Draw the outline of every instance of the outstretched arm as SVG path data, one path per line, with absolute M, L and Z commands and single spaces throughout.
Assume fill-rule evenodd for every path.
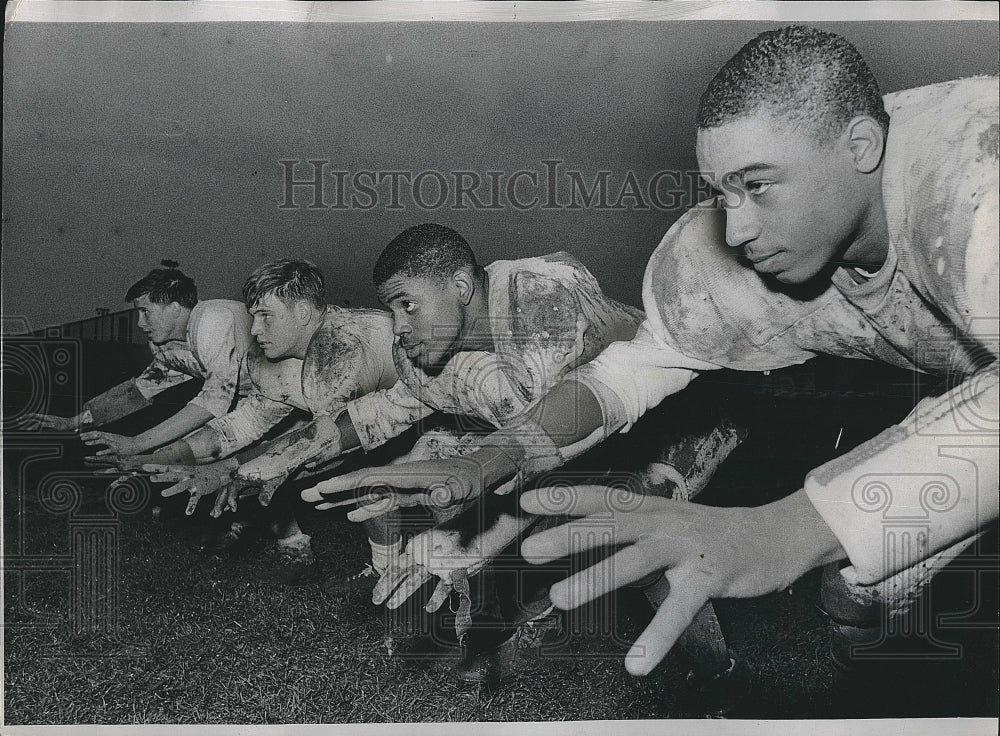
M 86 428 L 110 423 L 140 410 L 150 405 L 151 401 L 139 388 L 137 382 L 133 379 L 114 386 L 85 403 L 82 412 L 72 417 L 64 417 L 53 415 L 31 413 L 22 420 L 24 427 L 63 432 L 79 432 Z
M 288 432 L 268 443 L 251 459 L 240 465 L 238 472 L 238 477 L 253 482 L 271 481 L 279 478 L 284 479 L 301 466 L 313 467 L 324 464 L 358 448 L 359 442 L 347 411 L 342 411 L 338 414 L 318 416 L 300 428 Z
M 105 448 L 97 451 L 97 456 L 108 455 L 124 456 L 144 453 L 184 436 L 205 424 L 213 418 L 213 414 L 198 406 L 189 404 L 177 413 L 150 429 L 136 436 L 131 437 L 100 431 L 90 431 L 80 434 L 85 444 Z
M 754 597 L 785 588 L 814 567 L 843 558 L 845 554 L 838 541 L 802 491 L 776 502 L 759 508 L 719 508 L 632 493 L 603 486 L 543 488 L 523 494 L 520 505 L 527 512 L 540 515 L 567 514 L 583 518 L 533 535 L 522 543 L 521 553 L 529 562 L 541 564 L 603 544 L 626 545 L 596 565 L 554 585 L 549 593 L 554 604 L 564 609 L 574 608 L 659 570 L 670 584 L 669 596 L 627 654 L 625 666 L 632 675 L 646 675 L 660 662 L 708 599 L 720 597 Z M 607 539 L 609 515 L 614 520 L 612 541 Z
M 977 532 L 998 518 L 998 415 L 998 379 L 995 369 L 978 374 L 944 395 L 922 401 L 907 419 L 852 451 L 810 472 L 803 489 L 777 502 L 757 508 L 717 508 L 630 494 L 602 487 L 543 489 L 524 494 L 521 507 L 533 514 L 565 513 L 586 517 L 601 513 L 601 530 L 606 530 L 608 514 L 615 520 L 613 544 L 628 545 L 598 565 L 555 585 L 550 593 L 555 604 L 570 609 L 661 569 L 672 590 L 630 652 L 625 665 L 632 674 L 646 674 L 662 659 L 707 600 L 716 597 L 751 597 L 781 590 L 813 567 L 848 557 L 860 583 L 874 584 Z M 524 542 L 521 553 L 531 562 L 543 563 L 587 548 L 602 536 L 588 532 L 588 517 L 537 534 Z M 912 518 L 916 508 L 926 520 L 915 534 L 886 534 L 885 522 L 895 514 Z
M 367 486 L 387 486 L 397 491 L 392 497 L 400 505 L 413 505 L 434 497 L 437 503 L 449 504 L 472 498 L 512 477 L 521 482 L 557 467 L 599 443 L 613 432 L 630 427 L 644 412 L 689 383 L 697 371 L 716 367 L 685 357 L 656 337 L 645 322 L 633 341 L 615 343 L 591 363 L 571 373 L 520 417 L 486 439 L 482 447 L 469 455 L 449 460 L 401 464 L 346 474 L 303 491 L 303 498 L 323 509 L 354 502 L 343 494 Z M 383 513 L 396 506 L 382 503 Z M 406 496 L 429 489 L 433 492 Z

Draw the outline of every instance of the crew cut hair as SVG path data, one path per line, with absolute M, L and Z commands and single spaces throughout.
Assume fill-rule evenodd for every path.
M 373 282 L 376 287 L 380 286 L 390 278 L 397 275 L 448 279 L 459 269 L 468 269 L 476 279 L 483 279 L 483 270 L 479 265 L 471 248 L 463 237 L 454 229 L 436 223 L 424 223 L 407 229 L 395 237 L 381 253 L 373 269 Z
M 196 286 L 193 280 L 178 269 L 170 268 L 155 268 L 144 277 L 130 286 L 126 292 L 124 300 L 128 302 L 133 302 L 145 295 L 151 303 L 165 305 L 176 301 L 180 306 L 190 309 L 197 305 L 198 299 Z
M 697 126 L 701 129 L 713 128 L 763 111 L 800 129 L 820 143 L 833 144 L 853 117 L 866 115 L 876 120 L 887 135 L 889 120 L 875 76 L 856 48 L 844 38 L 836 34 L 804 26 L 789 26 L 762 33 L 747 43 L 722 67 L 709 84 L 701 98 L 697 114 Z
M 282 259 L 262 265 L 253 271 L 243 286 L 244 301 L 248 309 L 253 309 L 265 296 L 272 295 L 287 305 L 300 300 L 309 300 L 318 310 L 326 307 L 325 280 L 321 270 L 312 262 L 302 259 Z

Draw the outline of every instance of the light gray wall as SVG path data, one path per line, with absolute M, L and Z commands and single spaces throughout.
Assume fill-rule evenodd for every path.
M 698 96 L 718 67 L 745 41 L 774 22 L 542 23 L 538 24 L 403 23 L 375 24 L 14 24 L 6 33 L 4 52 L 3 308 L 5 315 L 26 315 L 34 328 L 92 315 L 96 306 L 119 308 L 125 288 L 165 257 L 174 258 L 198 281 L 203 297 L 236 297 L 249 269 L 276 256 L 313 258 L 327 272 L 331 302 L 371 305 L 370 270 L 377 253 L 398 231 L 422 221 L 439 221 L 461 230 L 484 261 L 568 249 L 589 266 L 612 296 L 637 305 L 645 260 L 681 210 L 608 211 L 527 209 L 422 211 L 408 200 L 402 210 L 335 210 L 279 209 L 283 196 L 282 159 L 329 159 L 331 170 L 401 170 L 544 171 L 543 159 L 561 159 L 564 169 L 609 170 L 612 194 L 631 170 L 643 184 L 658 169 L 693 170 L 693 115 Z M 868 23 L 827 25 L 851 39 L 872 64 L 885 92 L 978 73 L 997 74 L 996 23 Z

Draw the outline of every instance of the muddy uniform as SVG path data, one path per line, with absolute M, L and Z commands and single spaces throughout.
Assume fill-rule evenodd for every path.
M 974 532 L 980 524 L 997 515 L 998 199 L 998 80 L 979 78 L 939 84 L 889 95 L 884 99 L 891 121 L 883 172 L 883 193 L 890 238 L 887 261 L 875 275 L 838 270 L 823 293 L 800 297 L 762 278 L 725 244 L 725 213 L 712 209 L 695 209 L 678 220 L 649 260 L 642 293 L 648 317 L 633 341 L 616 345 L 571 376 L 588 386 L 602 404 L 606 433 L 629 428 L 643 413 L 686 385 L 699 371 L 722 367 L 744 370 L 766 370 L 801 363 L 820 353 L 878 360 L 949 379 L 954 388 L 942 397 L 923 400 L 907 420 L 810 474 L 805 486 L 809 498 L 840 540 L 860 582 L 875 582 Z M 902 513 L 925 524 L 923 535 L 884 536 L 887 522 Z
M 394 359 L 401 381 L 389 391 L 364 396 L 349 403 L 347 408 L 363 448 L 367 451 L 386 442 L 435 410 L 477 418 L 499 428 L 550 389 L 569 370 L 592 359 L 614 341 L 631 339 L 643 318 L 642 312 L 605 297 L 593 275 L 569 253 L 561 252 L 545 256 L 511 261 L 497 261 L 485 267 L 489 284 L 488 311 L 495 352 L 474 351 L 460 352 L 451 358 L 439 375 L 431 376 L 414 366 L 398 345 L 394 347 Z M 455 451 L 442 450 L 442 455 L 432 449 L 431 456 L 454 455 Z
M 307 411 L 314 416 L 338 413 L 348 401 L 360 396 L 392 387 L 397 381 L 392 354 L 392 320 L 388 313 L 375 310 L 350 309 L 328 306 L 321 325 L 310 340 L 304 359 L 292 358 L 269 362 L 255 342 L 245 356 L 244 367 L 253 389 L 230 414 L 214 420 L 207 425 L 217 432 L 222 446 L 221 456 L 225 457 L 254 442 L 296 409 Z
M 240 366 L 249 344 L 251 320 L 243 303 L 229 300 L 209 300 L 198 302 L 191 312 L 187 327 L 185 340 L 174 340 L 161 345 L 149 344 L 154 359 L 141 375 L 119 385 L 88 401 L 84 408 L 90 411 L 94 425 L 105 424 L 135 412 L 151 404 L 154 396 L 171 387 L 193 379 L 202 379 L 204 384 L 199 394 L 188 403 L 202 408 L 217 417 L 225 415 L 231 408 L 238 394 L 245 394 L 249 387 L 246 377 L 241 375 Z

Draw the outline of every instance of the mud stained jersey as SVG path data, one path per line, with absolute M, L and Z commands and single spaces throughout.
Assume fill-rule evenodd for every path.
M 348 401 L 368 393 L 389 388 L 398 382 L 392 356 L 393 333 L 391 316 L 386 312 L 364 309 L 350 309 L 328 306 L 321 325 L 310 340 L 304 359 L 289 358 L 273 361 L 267 359 L 255 342 L 245 355 L 243 371 L 249 378 L 251 390 L 232 413 L 210 422 L 209 426 L 217 431 L 222 445 L 222 456 L 227 456 L 257 440 L 296 408 L 316 416 L 338 413 Z
M 687 384 L 697 371 L 721 367 L 761 371 L 804 362 L 817 354 L 874 359 L 949 379 L 958 395 L 917 407 L 909 420 L 811 474 L 805 490 L 865 578 L 880 580 L 884 559 L 880 514 L 867 512 L 853 495 L 859 472 L 916 467 L 928 460 L 928 470 L 968 481 L 956 510 L 930 517 L 933 535 L 943 543 L 976 529 L 977 519 L 997 514 L 996 450 L 976 458 L 973 478 L 961 463 L 941 460 L 935 438 L 956 431 L 975 454 L 996 443 L 998 325 L 998 79 L 976 78 L 938 84 L 888 95 L 884 102 L 891 119 L 883 172 L 883 198 L 890 236 L 887 260 L 877 274 L 859 284 L 842 268 L 819 293 L 803 294 L 768 283 L 725 244 L 725 213 L 714 209 L 693 209 L 672 226 L 651 258 L 644 279 L 643 296 L 648 318 L 634 341 L 614 347 L 574 375 L 595 393 L 604 411 L 606 432 L 629 427 L 641 414 Z M 974 406 L 985 419 L 980 431 L 947 430 L 962 409 Z M 900 489 L 896 502 L 920 489 Z M 906 503 L 920 510 L 922 498 Z
M 363 447 L 367 450 L 380 445 L 436 410 L 451 414 L 475 417 L 499 428 L 526 409 L 528 405 L 553 387 L 568 370 L 588 362 L 614 341 L 631 339 L 644 316 L 640 310 L 620 304 L 604 295 L 595 277 L 576 259 L 564 251 L 540 257 L 495 262 L 485 267 L 489 282 L 488 317 L 496 351 L 462 351 L 451 358 L 439 375 L 431 376 L 413 365 L 398 345 L 393 352 L 400 382 L 389 391 L 367 396 L 348 403 L 348 410 Z

